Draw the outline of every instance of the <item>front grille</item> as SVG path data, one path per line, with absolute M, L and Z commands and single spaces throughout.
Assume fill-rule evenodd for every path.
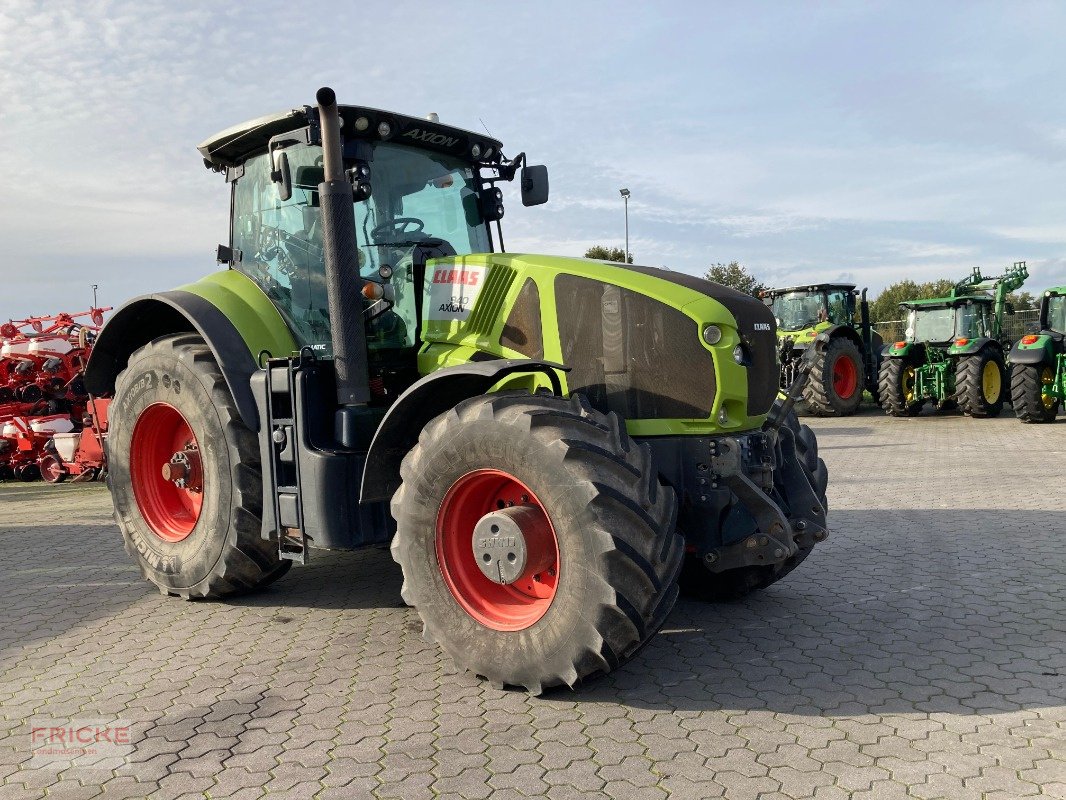
M 639 293 L 583 277 L 562 274 L 556 277 L 555 288 L 560 337 L 564 363 L 572 369 L 566 376 L 571 391 L 585 394 L 595 408 L 616 412 L 628 419 L 704 419 L 710 416 L 716 392 L 715 372 L 711 353 L 701 345 L 697 323 L 678 310 Z

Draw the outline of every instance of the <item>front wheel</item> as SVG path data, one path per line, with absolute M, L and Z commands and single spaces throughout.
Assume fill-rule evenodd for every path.
M 1039 365 L 1013 365 L 1011 379 L 1011 396 L 1014 409 L 1019 420 L 1025 423 L 1050 423 L 1056 419 L 1060 402 L 1052 393 L 1055 376 L 1054 367 L 1048 364 Z
M 110 408 L 108 481 L 127 552 L 136 560 L 144 576 L 164 593 L 190 598 L 216 598 L 253 589 L 271 582 L 288 570 L 291 562 L 279 560 L 275 544 L 260 538 L 262 494 L 258 444 L 254 435 L 241 421 L 234 401 L 209 348 L 198 335 L 185 334 L 157 339 L 134 353 L 116 382 L 115 398 Z
M 965 414 L 977 418 L 997 417 L 1002 411 L 1006 395 L 1006 370 L 1002 354 L 997 348 L 989 346 L 972 356 L 960 357 L 956 365 L 956 395 L 959 407 Z
M 437 642 L 456 664 L 498 684 L 521 686 L 534 693 L 610 671 L 631 657 L 659 628 L 675 602 L 684 541 L 675 530 L 676 502 L 674 491 L 660 482 L 648 447 L 631 441 L 619 416 L 594 411 L 580 394 L 567 400 L 550 395 L 509 393 L 471 398 L 430 422 L 401 466 L 402 484 L 390 504 L 398 526 L 391 549 L 404 574 L 402 598 L 421 615 L 427 637 Z

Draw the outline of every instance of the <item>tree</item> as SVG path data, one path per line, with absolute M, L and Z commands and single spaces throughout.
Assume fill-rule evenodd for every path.
M 712 281 L 756 297 L 767 287 L 735 260 L 727 264 L 717 263 L 710 267 L 705 276 L 708 280 Z
M 585 252 L 584 257 L 590 259 L 633 264 L 633 255 L 630 251 L 627 263 L 625 251 L 621 248 L 615 247 L 610 248 L 601 245 L 597 245 L 590 248 Z
M 1009 293 L 1006 298 L 1006 302 L 1013 305 L 1015 311 L 1022 311 L 1039 309 L 1039 301 L 1029 291 L 1023 291 L 1019 293 Z
M 901 319 L 903 315 L 898 303 L 920 299 L 928 299 L 949 296 L 956 282 L 949 279 L 940 279 L 919 284 L 912 280 L 905 279 L 885 288 L 870 305 L 871 322 L 887 322 Z

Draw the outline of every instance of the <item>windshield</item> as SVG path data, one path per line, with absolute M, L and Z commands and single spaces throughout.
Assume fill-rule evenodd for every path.
M 421 243 L 434 257 L 490 251 L 488 232 L 479 214 L 473 169 L 452 157 L 383 142 L 375 147 L 371 167 L 372 197 L 354 205 L 360 275 L 380 283 L 383 266 L 392 270 L 387 284 L 393 305 L 371 309 L 366 330 L 370 349 L 413 347 L 418 323 L 416 299 L 421 293 L 414 272 L 414 249 Z M 242 252 L 236 267 L 260 285 L 286 320 L 300 346 L 310 346 L 323 355 L 331 350 L 321 221 L 317 188 L 323 177 L 321 148 L 298 144 L 285 149 L 292 178 L 291 198 L 282 201 L 272 179 L 269 154 L 247 160 L 244 175 L 236 181 L 233 197 L 232 246 Z
M 1047 325 L 1049 329 L 1061 333 L 1066 333 L 1066 296 L 1061 295 L 1048 298 L 1048 302 Z
M 772 305 L 773 314 L 777 318 L 779 330 L 794 331 L 810 327 L 827 319 L 825 295 L 821 292 L 797 291 L 775 296 Z

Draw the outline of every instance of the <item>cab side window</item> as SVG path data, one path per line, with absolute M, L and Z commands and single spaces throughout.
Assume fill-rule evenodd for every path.
M 242 251 L 242 258 L 236 267 L 255 281 L 278 307 L 300 345 L 329 345 L 330 335 L 324 274 L 324 263 L 317 187 L 322 178 L 321 150 L 305 146 L 295 146 L 286 149 L 292 182 L 292 191 L 289 200 L 280 200 L 277 185 L 271 179 L 270 156 L 265 154 L 249 159 L 245 164 L 245 174 L 235 182 L 233 198 L 232 246 Z

